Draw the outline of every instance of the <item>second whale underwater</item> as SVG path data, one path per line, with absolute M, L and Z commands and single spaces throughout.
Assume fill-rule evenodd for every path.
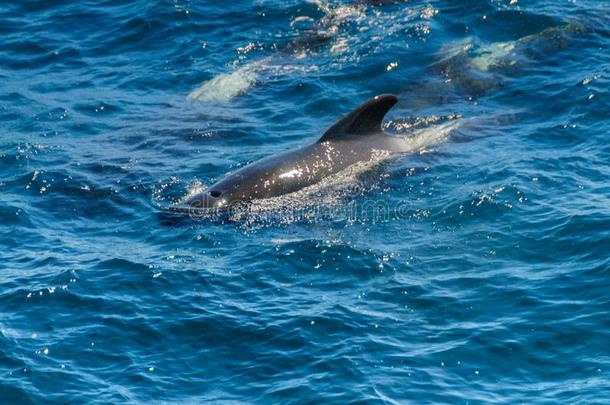
M 207 189 L 197 193 L 170 207 L 174 211 L 185 211 L 214 209 L 221 210 L 238 204 L 276 197 L 296 192 L 319 183 L 323 180 L 356 164 L 371 161 L 381 152 L 387 155 L 402 153 L 416 152 L 445 137 L 459 125 L 459 121 L 453 121 L 423 129 L 419 132 L 408 137 L 390 136 L 382 130 L 382 121 L 387 112 L 398 102 L 394 95 L 379 95 L 368 101 L 339 120 L 332 126 L 313 144 L 262 159 L 244 167 L 227 176 Z

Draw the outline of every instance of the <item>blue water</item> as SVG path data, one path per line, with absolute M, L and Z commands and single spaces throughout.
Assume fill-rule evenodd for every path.
M 348 2 L 278 1 L 191 2 L 187 0 L 82 2 L 22 0 L 0 4 L 0 403 L 246 402 L 275 403 L 610 403 L 610 51 L 610 5 L 607 1 L 499 0 L 427 0 L 347 8 Z M 191 191 L 260 158 L 312 142 L 340 116 L 380 92 L 397 94 L 400 101 L 386 118 L 386 130 L 403 135 L 453 118 L 463 123 L 449 138 L 418 153 L 384 162 L 347 181 L 350 185 L 305 198 L 306 215 L 286 215 L 288 206 L 218 218 L 178 218 L 166 215 L 166 208 Z M 221 91 L 203 100 L 187 96 L 209 80 L 264 62 L 265 66 L 232 97 Z M 351 208 L 369 203 L 382 204 L 383 215 Z M 326 29 L 321 41 L 310 40 Z

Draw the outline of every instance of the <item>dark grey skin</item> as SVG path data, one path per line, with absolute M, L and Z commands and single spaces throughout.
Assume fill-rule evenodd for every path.
M 193 209 L 221 209 L 237 203 L 280 196 L 297 191 L 320 182 L 325 178 L 359 162 L 366 162 L 372 159 L 375 151 L 410 152 L 415 148 L 406 139 L 387 135 L 381 128 L 382 119 L 398 100 L 392 95 L 380 95 L 368 101 L 341 119 L 325 132 L 319 140 L 310 145 L 257 161 L 229 175 L 203 192 L 193 196 L 175 207 L 176 210 Z

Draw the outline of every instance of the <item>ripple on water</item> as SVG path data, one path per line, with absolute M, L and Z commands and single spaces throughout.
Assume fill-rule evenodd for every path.
M 25 0 L 0 4 L 0 246 L 0 402 L 339 402 L 487 403 L 492 402 L 603 402 L 610 387 L 608 268 L 610 239 L 608 171 L 608 12 L 600 1 L 376 1 L 356 6 L 341 1 L 171 2 L 83 2 Z M 400 97 L 383 128 L 407 136 L 451 122 L 463 123 L 450 136 L 428 130 L 430 144 L 423 152 L 360 167 L 304 192 L 257 204 L 221 219 L 164 218 L 163 211 L 190 191 L 202 189 L 248 163 L 311 142 L 340 116 L 372 95 L 391 92 Z M 186 96 L 206 82 L 216 97 L 189 101 Z

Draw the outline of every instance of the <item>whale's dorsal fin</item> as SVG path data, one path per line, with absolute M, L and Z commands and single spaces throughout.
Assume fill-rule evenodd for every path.
M 397 103 L 397 99 L 394 95 L 384 94 L 375 97 L 340 119 L 322 135 L 318 142 L 343 139 L 358 135 L 376 134 L 382 131 L 381 124 L 386 113 Z

